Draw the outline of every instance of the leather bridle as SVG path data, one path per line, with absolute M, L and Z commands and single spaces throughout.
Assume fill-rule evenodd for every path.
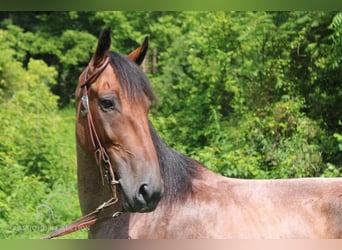
M 119 184 L 119 182 L 115 180 L 115 177 L 112 165 L 109 157 L 105 149 L 102 144 L 96 131 L 91 112 L 89 108 L 88 95 L 88 90 L 90 87 L 102 73 L 109 63 L 109 59 L 110 58 L 106 57 L 105 61 L 95 69 L 93 73 L 89 74 L 90 66 L 87 67 L 85 76 L 83 82 L 80 86 L 82 90 L 82 97 L 79 103 L 79 108 L 81 115 L 87 119 L 88 136 L 89 136 L 92 146 L 95 152 L 96 163 L 99 168 L 100 174 L 102 181 L 103 186 L 105 177 L 106 178 L 111 189 L 114 200 L 117 200 L 116 189 L 115 185 Z
M 64 235 L 90 227 L 99 221 L 116 217 L 122 214 L 122 211 L 115 211 L 109 216 L 99 217 L 100 213 L 106 208 L 112 206 L 118 202 L 118 199 L 116 187 L 119 183 L 115 178 L 114 171 L 108 154 L 102 144 L 96 131 L 91 112 L 89 108 L 88 97 L 88 91 L 91 86 L 97 79 L 109 64 L 109 58 L 108 55 L 103 62 L 95 68 L 93 72 L 90 72 L 90 67 L 88 64 L 80 87 L 82 91 L 82 97 L 78 105 L 78 109 L 83 117 L 87 119 L 88 136 L 89 136 L 92 146 L 95 152 L 96 165 L 98 166 L 103 186 L 105 185 L 105 179 L 107 180 L 112 196 L 102 204 L 98 206 L 95 210 L 75 221 L 66 226 L 65 226 L 46 236 L 42 239 L 49 239 Z

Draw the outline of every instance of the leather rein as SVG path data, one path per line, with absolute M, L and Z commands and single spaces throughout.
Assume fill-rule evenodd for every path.
M 85 76 L 81 85 L 82 93 L 82 97 L 79 103 L 78 109 L 83 117 L 87 119 L 88 134 L 92 145 L 95 151 L 95 157 L 97 166 L 99 169 L 103 187 L 105 184 L 105 179 L 107 180 L 112 196 L 106 201 L 100 205 L 93 211 L 77 220 L 67 225 L 44 237 L 43 239 L 49 239 L 61 236 L 87 228 L 95 224 L 101 220 L 109 219 L 121 215 L 123 211 L 114 211 L 113 215 L 100 217 L 100 213 L 106 208 L 112 206 L 118 202 L 116 187 L 119 183 L 116 179 L 110 159 L 110 158 L 102 144 L 96 131 L 89 106 L 88 97 L 88 90 L 90 87 L 97 79 L 105 69 L 109 63 L 109 57 L 106 57 L 103 63 L 98 66 L 91 74 L 89 64 L 86 70 Z

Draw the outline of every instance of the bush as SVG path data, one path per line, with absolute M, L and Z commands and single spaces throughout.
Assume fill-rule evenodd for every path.
M 0 103 L 0 225 L 0 238 L 39 238 L 60 226 L 64 225 L 78 217 L 80 213 L 78 206 L 76 186 L 76 179 L 74 129 L 74 110 L 72 110 L 72 118 L 70 118 L 71 113 L 63 114 L 63 120 L 57 108 L 57 97 L 50 92 L 49 87 L 55 84 L 56 70 L 52 67 L 48 67 L 43 61 L 30 59 L 25 70 L 20 62 L 14 62 L 12 49 L 4 48 L 9 58 L 0 57 L 0 67 L 5 70 L 0 72 L 0 94 L 1 98 Z
M 231 122 L 217 122 L 217 127 L 216 132 L 212 132 L 209 145 L 198 149 L 192 152 L 193 157 L 206 164 L 209 168 L 226 176 L 246 178 L 285 178 L 323 176 L 340 176 L 338 168 L 333 165 L 328 163 L 324 163 L 323 155 L 326 149 L 322 148 L 322 141 L 329 140 L 329 136 L 320 128 L 318 124 L 309 118 L 301 111 L 305 105 L 301 99 L 291 99 L 285 96 L 282 100 L 274 104 L 261 109 L 254 113 L 247 113 L 236 123 L 235 119 Z

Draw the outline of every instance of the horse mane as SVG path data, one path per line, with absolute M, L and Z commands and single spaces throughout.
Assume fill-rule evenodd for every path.
M 193 190 L 192 179 L 197 176 L 199 164 L 194 160 L 168 147 L 159 136 L 150 121 L 149 125 L 151 136 L 156 150 L 162 177 L 164 182 L 164 201 L 171 203 L 185 199 Z M 116 74 L 123 89 L 131 100 L 132 101 L 142 101 L 145 94 L 152 101 L 156 99 L 149 80 L 140 67 L 126 57 L 116 52 L 110 52 L 109 55 L 111 65 Z
M 190 158 L 185 156 L 179 152 L 174 150 L 166 145 L 156 132 L 154 128 L 150 122 L 150 130 L 153 142 L 156 150 L 162 177 L 164 181 L 164 199 L 169 203 L 183 200 L 191 194 L 194 188 L 193 187 L 192 179 L 198 176 L 198 167 L 202 165 Z
M 144 94 L 152 101 L 156 99 L 150 83 L 148 78 L 137 64 L 126 57 L 116 52 L 110 52 L 109 55 L 111 65 L 115 73 L 118 78 L 122 88 L 132 102 L 144 100 Z

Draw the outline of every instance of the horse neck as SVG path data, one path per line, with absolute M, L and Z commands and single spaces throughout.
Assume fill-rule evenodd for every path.
M 111 196 L 111 192 L 108 187 L 108 185 L 103 185 L 99 174 L 99 170 L 95 159 L 95 155 L 87 152 L 77 143 L 76 147 L 77 151 L 77 167 L 78 189 L 78 193 L 81 209 L 83 214 L 89 213 L 105 201 Z
M 193 190 L 193 180 L 200 177 L 200 173 L 203 168 L 203 165 L 194 160 L 189 158 L 167 146 L 164 142 L 159 136 L 156 132 L 150 123 L 150 129 L 152 137 L 153 142 L 156 150 L 161 171 L 162 177 L 164 181 L 164 191 L 163 204 L 171 204 L 175 202 L 180 200 L 184 200 L 192 194 Z

